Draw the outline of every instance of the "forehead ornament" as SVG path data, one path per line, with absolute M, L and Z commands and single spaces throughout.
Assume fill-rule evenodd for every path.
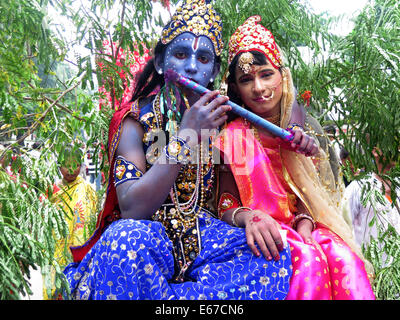
M 254 62 L 254 58 L 252 54 L 249 52 L 245 52 L 240 56 L 238 61 L 238 65 L 242 70 L 245 74 L 249 73 L 251 66 Z

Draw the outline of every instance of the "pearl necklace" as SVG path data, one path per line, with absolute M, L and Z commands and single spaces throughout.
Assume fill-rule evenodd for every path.
M 170 190 L 170 197 L 178 214 L 176 218 L 180 221 L 185 230 L 191 228 L 196 220 L 204 204 L 206 190 L 204 184 L 204 178 L 202 166 L 202 156 L 203 152 L 202 145 L 200 142 L 200 147 L 197 151 L 197 165 L 187 165 L 189 168 L 193 166 L 193 168 L 197 166 L 195 187 L 188 201 L 183 203 L 179 203 L 179 197 L 176 180 Z M 160 108 L 161 100 L 161 93 L 158 93 L 154 101 L 153 108 L 158 129 L 161 129 L 162 125 L 162 114 Z M 183 96 L 186 107 L 188 110 L 190 107 L 189 102 L 185 96 Z M 212 156 L 208 155 L 211 163 L 208 164 L 212 166 Z M 195 213 L 196 205 L 198 202 L 198 208 Z M 199 193 L 200 195 L 200 202 L 199 199 Z M 184 173 L 184 170 L 180 171 Z

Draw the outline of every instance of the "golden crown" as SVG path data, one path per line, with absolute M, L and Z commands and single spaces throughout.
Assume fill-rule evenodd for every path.
M 242 25 L 238 27 L 234 34 L 231 37 L 229 43 L 229 49 L 228 64 L 230 64 L 235 56 L 241 52 L 258 51 L 264 54 L 276 68 L 282 67 L 282 57 L 277 45 L 276 45 L 274 37 L 270 31 L 257 22 L 261 21 L 261 17 L 257 15 L 248 18 Z
M 167 44 L 179 35 L 185 32 L 191 33 L 197 36 L 205 36 L 210 39 L 214 46 L 215 52 L 218 57 L 221 53 L 223 48 L 222 33 L 222 23 L 221 18 L 217 12 L 213 8 L 209 1 L 203 0 L 185 0 L 181 7 L 178 7 L 170 22 L 163 28 L 161 39 L 163 44 Z

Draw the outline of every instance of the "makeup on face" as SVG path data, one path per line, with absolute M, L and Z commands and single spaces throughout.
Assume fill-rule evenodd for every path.
M 207 37 L 203 36 L 198 37 L 190 33 L 183 33 L 174 39 L 167 47 L 164 58 L 164 64 L 163 68 L 164 72 L 169 69 L 171 69 L 180 74 L 204 86 L 207 86 L 214 75 L 215 55 L 213 44 Z
M 281 85 L 282 81 L 282 77 L 280 72 L 269 63 L 262 65 L 252 65 L 250 71 L 246 73 L 238 67 L 236 67 L 236 85 L 238 93 L 244 103 L 256 113 L 271 116 L 276 110 L 280 109 L 278 104 L 282 95 L 282 89 Z

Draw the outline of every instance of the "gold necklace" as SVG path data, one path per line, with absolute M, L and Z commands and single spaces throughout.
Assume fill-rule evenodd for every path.
M 278 113 L 277 114 L 270 117 L 266 117 L 266 120 L 278 126 L 280 126 L 281 114 L 280 112 Z
M 179 202 L 179 197 L 175 181 L 173 186 L 170 191 L 170 196 L 174 206 L 175 212 L 172 212 L 186 230 L 190 228 L 196 220 L 204 204 L 206 190 L 204 184 L 204 177 L 202 165 L 202 144 L 200 144 L 200 149 L 196 152 L 200 152 L 196 173 L 196 184 L 193 193 L 188 202 L 181 204 Z M 156 118 L 158 129 L 162 129 L 162 116 L 160 108 L 161 100 L 161 93 L 158 93 L 154 101 L 153 107 Z M 184 102 L 187 109 L 190 109 L 190 105 L 186 96 L 183 95 Z M 212 160 L 212 151 L 209 150 L 207 158 Z M 198 203 L 198 208 L 194 214 L 195 208 Z M 209 168 L 213 163 L 208 163 Z M 200 193 L 200 200 L 198 197 L 198 193 Z M 176 211 L 177 215 L 174 214 Z
M 153 103 L 153 108 L 156 119 L 156 121 L 158 129 L 161 129 L 162 127 L 162 114 L 160 108 L 161 92 L 159 92 L 156 96 L 156 97 Z
M 279 113 L 275 115 L 270 117 L 266 117 L 266 120 L 278 126 L 280 126 L 280 118 L 281 116 L 280 111 Z M 258 129 L 252 124 L 251 123 L 251 127 L 254 131 L 254 135 L 256 139 L 257 139 L 261 146 L 263 145 L 259 133 Z
M 185 102 L 186 109 L 190 109 L 191 107 L 188 101 L 188 100 L 184 94 L 183 93 L 184 104 Z
M 262 147 L 263 145 L 261 139 L 259 135 L 258 129 L 253 125 L 251 125 L 252 130 L 253 128 L 254 136 L 258 142 L 259 142 Z
M 196 186 L 193 192 L 197 193 L 197 197 L 194 193 L 191 198 L 196 199 L 193 201 L 188 201 L 191 202 L 186 210 L 184 210 L 179 202 L 178 196 L 176 190 L 176 182 L 174 182 L 174 186 L 171 190 L 171 196 L 175 209 L 178 214 L 176 218 L 180 221 L 186 231 L 191 228 L 196 220 L 204 204 L 205 192 L 204 179 L 201 160 L 200 160 L 197 167 L 196 178 Z M 193 213 L 195 210 L 197 204 L 198 204 L 198 208 L 194 214 Z M 198 193 L 200 193 L 200 200 L 198 200 Z M 201 145 L 200 146 L 200 155 L 202 150 Z
M 280 111 L 279 113 L 275 115 L 270 117 L 266 117 L 265 119 L 270 122 L 278 126 L 280 126 L 280 120 L 281 116 Z M 250 123 L 250 127 L 254 130 L 254 135 L 255 137 L 259 142 L 262 145 L 258 130 L 252 123 Z M 245 118 L 244 121 L 245 125 L 248 125 L 249 123 Z

